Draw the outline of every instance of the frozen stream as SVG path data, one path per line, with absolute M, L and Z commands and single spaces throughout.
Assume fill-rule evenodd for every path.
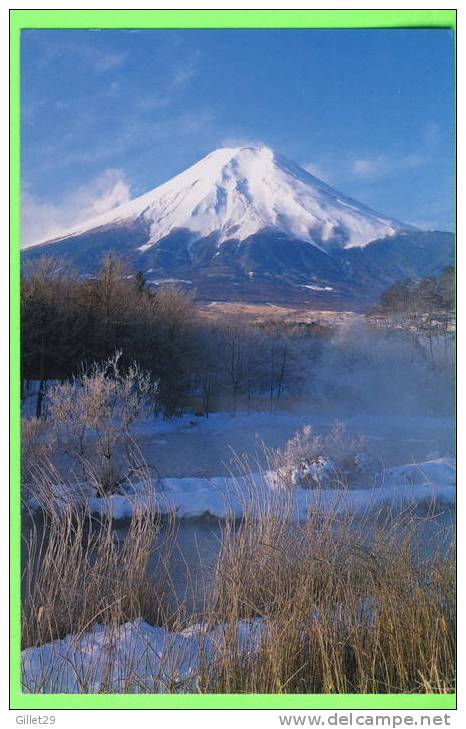
M 149 422 L 139 425 L 137 433 L 145 457 L 149 463 L 156 465 L 162 477 L 185 478 L 192 477 L 205 478 L 226 475 L 235 470 L 234 461 L 236 455 L 249 455 L 260 460 L 262 440 L 268 447 L 282 447 L 293 434 L 305 424 L 312 423 L 317 432 L 325 431 L 336 417 L 286 414 L 239 414 L 235 417 L 224 413 L 215 413 L 207 419 L 190 416 L 171 421 Z M 342 417 L 349 430 L 368 436 L 368 450 L 376 454 L 387 468 L 394 466 L 453 455 L 454 447 L 453 426 L 449 418 L 370 416 Z M 211 581 L 212 572 L 221 545 L 221 525 L 214 517 L 181 520 L 178 524 L 176 542 L 172 563 L 172 577 L 177 597 L 191 599 L 194 593 L 199 607 Z M 437 544 L 444 541 L 453 524 L 453 511 L 449 507 L 441 508 L 434 519 L 420 522 L 418 534 L 422 549 L 429 551 Z M 125 525 L 121 524 L 117 529 L 124 535 Z
M 321 416 L 313 414 L 277 414 L 263 413 L 247 415 L 241 413 L 236 416 L 224 413 L 214 413 L 208 418 L 200 418 L 190 415 L 169 421 L 155 420 L 140 424 L 135 431 L 147 463 L 156 466 L 162 477 L 210 477 L 228 474 L 235 454 L 255 454 L 259 452 L 261 440 L 271 448 L 282 447 L 292 437 L 296 430 L 307 424 L 312 424 L 317 432 L 321 432 L 338 419 L 342 420 L 351 431 L 368 437 L 368 449 L 383 460 L 384 465 L 388 467 L 453 455 L 454 449 L 454 428 L 451 418 L 424 416 L 391 416 L 363 415 Z
M 217 413 L 208 418 L 197 418 L 191 415 L 169 421 L 158 419 L 148 420 L 138 425 L 135 434 L 148 463 L 156 466 L 163 479 L 193 479 L 193 489 L 197 479 L 209 479 L 228 475 L 234 468 L 234 454 L 258 456 L 262 440 L 268 447 L 282 447 L 293 434 L 305 424 L 312 423 L 317 432 L 325 431 L 336 418 L 288 414 L 239 414 L 235 417 L 224 413 Z M 368 451 L 376 455 L 385 468 L 452 456 L 454 448 L 452 423 L 449 418 L 419 417 L 356 416 L 343 418 L 350 431 L 368 436 Z M 176 597 L 200 607 L 211 582 L 212 574 L 221 544 L 222 528 L 217 516 L 210 516 L 179 519 L 176 526 L 176 538 L 171 565 L 171 576 Z M 427 552 L 445 539 L 445 529 L 450 529 L 453 523 L 452 505 L 440 504 L 436 518 L 419 523 L 419 543 Z M 181 495 L 185 503 L 199 504 L 202 497 L 199 490 L 190 496 L 190 481 Z M 115 531 L 120 539 L 124 539 L 129 521 L 115 521 Z

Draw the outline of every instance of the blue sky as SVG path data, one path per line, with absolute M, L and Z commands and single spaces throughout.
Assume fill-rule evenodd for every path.
M 268 145 L 346 193 L 384 213 L 425 228 L 453 229 L 453 35 L 447 30 L 287 30 L 57 31 L 29 30 L 22 33 L 22 179 L 23 241 L 39 240 L 104 211 L 160 184 L 218 147 L 259 143 Z

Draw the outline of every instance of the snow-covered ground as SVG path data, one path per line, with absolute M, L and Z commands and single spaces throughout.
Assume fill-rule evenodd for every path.
M 272 473 L 255 473 L 248 477 L 186 478 L 166 478 L 160 483 L 162 491 L 155 491 L 153 497 L 141 492 L 137 484 L 127 488 L 135 492 L 124 495 L 114 495 L 105 500 L 95 497 L 89 498 L 89 507 L 93 513 L 110 513 L 114 519 L 130 518 L 134 508 L 140 508 L 141 504 L 152 500 L 162 512 L 174 512 L 178 518 L 194 518 L 207 515 L 223 519 L 232 513 L 237 518 L 241 517 L 245 508 L 255 510 L 280 501 L 280 491 L 276 488 Z M 456 473 L 453 459 L 439 459 L 434 461 L 407 465 L 387 470 L 382 477 L 381 486 L 367 484 L 367 488 L 351 489 L 313 489 L 295 488 L 292 492 L 292 510 L 295 519 L 304 519 L 310 509 L 328 512 L 352 511 L 359 513 L 391 504 L 395 508 L 407 503 L 454 502 Z
M 282 448 L 297 430 L 311 422 L 316 433 L 325 432 L 335 420 L 335 416 L 282 412 L 275 414 L 265 412 L 233 415 L 223 412 L 213 413 L 207 418 L 190 414 L 168 420 L 156 416 L 140 421 L 133 426 L 133 432 L 149 469 L 154 465 L 161 477 L 161 481 L 154 479 L 150 492 L 145 484 L 132 483 L 122 487 L 122 492 L 103 500 L 98 497 L 88 485 L 71 482 L 69 486 L 57 486 L 57 496 L 70 495 L 87 501 L 93 513 L 110 513 L 117 520 L 130 518 L 136 503 L 139 507 L 149 502 L 162 512 L 172 511 L 180 518 L 194 518 L 207 515 L 222 519 L 229 513 L 239 518 L 253 491 L 264 500 L 276 497 L 275 478 L 268 470 L 263 448 Z M 348 432 L 366 435 L 367 450 L 377 463 L 377 473 L 351 490 L 310 489 L 296 488 L 292 491 L 296 518 L 304 518 L 309 508 L 362 510 L 390 502 L 400 505 L 403 501 L 454 500 L 455 472 L 453 454 L 453 425 L 450 418 L 419 416 L 381 416 L 364 414 L 344 417 Z M 251 475 L 238 474 L 237 456 L 249 459 Z M 69 468 L 65 462 L 64 476 Z
M 97 625 L 83 635 L 77 636 L 70 635 L 61 640 L 38 647 L 29 648 L 22 652 L 22 673 L 23 691 L 27 693 L 92 693 L 103 691 L 110 693 L 191 692 L 196 689 L 196 681 L 201 660 L 211 660 L 221 647 L 225 628 L 221 625 L 209 630 L 206 625 L 197 624 L 179 632 L 171 632 L 163 627 L 154 627 L 139 618 L 133 622 L 111 628 Z M 238 648 L 242 651 L 253 650 L 258 645 L 262 623 L 259 618 L 250 622 L 240 621 L 237 627 Z
M 110 516 L 116 520 L 130 519 L 135 510 L 154 509 L 163 514 L 173 514 L 179 519 L 190 519 L 208 516 L 224 519 L 230 516 L 241 518 L 246 510 L 251 513 L 286 503 L 290 519 L 303 520 L 311 509 L 326 512 L 350 512 L 361 513 L 387 505 L 398 508 L 406 504 L 454 503 L 456 472 L 454 461 L 451 457 L 390 468 L 379 474 L 374 483 L 368 482 L 365 488 L 345 489 L 320 488 L 312 489 L 296 487 L 289 491 L 277 486 L 275 473 L 269 471 L 252 473 L 245 476 L 202 478 L 197 477 L 177 478 L 167 478 L 152 482 L 152 489 L 146 483 L 134 482 L 121 486 L 122 493 L 102 498 L 96 495 L 88 484 L 56 485 L 56 503 L 65 503 L 70 499 L 86 503 L 92 514 Z M 39 503 L 32 497 L 29 502 L 30 509 L 38 508 Z

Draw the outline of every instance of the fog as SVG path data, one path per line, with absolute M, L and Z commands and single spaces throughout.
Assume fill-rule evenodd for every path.
M 451 339 L 440 338 L 432 343 L 432 357 L 428 342 L 404 332 L 378 329 L 362 323 L 339 326 L 322 347 L 302 394 L 301 408 L 309 404 L 318 408 L 321 413 L 334 413 L 342 416 L 363 413 L 412 416 L 417 415 L 452 417 L 454 386 Z

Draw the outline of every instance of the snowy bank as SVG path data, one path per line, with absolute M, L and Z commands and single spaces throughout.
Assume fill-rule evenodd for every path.
M 201 660 L 209 662 L 222 647 L 225 628 L 222 624 L 210 630 L 204 624 L 197 624 L 179 632 L 170 632 L 165 628 L 152 626 L 141 619 L 132 622 L 110 628 L 98 624 L 84 634 L 76 636 L 71 635 L 43 646 L 28 648 L 22 652 L 22 675 L 23 691 L 27 693 L 86 693 L 107 692 L 111 693 L 192 692 L 195 688 Z M 257 647 L 263 622 L 257 618 L 250 622 L 240 621 L 237 626 L 238 649 L 242 651 L 253 650 Z
M 279 503 L 281 496 L 292 499 L 292 515 L 297 519 L 304 519 L 311 508 L 325 512 L 336 511 L 362 512 L 388 505 L 397 508 L 409 503 L 420 504 L 437 503 L 454 504 L 456 472 L 453 458 L 445 458 L 414 464 L 410 464 L 389 469 L 384 473 L 381 485 L 355 489 L 310 489 L 296 488 L 281 494 L 274 482 L 273 474 L 265 472 L 237 478 L 219 477 L 210 479 L 202 478 L 166 478 L 154 487 L 154 492 L 148 494 L 146 486 L 135 484 L 125 487 L 126 492 L 103 499 L 96 497 L 88 498 L 90 512 L 101 515 L 111 515 L 115 520 L 129 519 L 136 509 L 152 507 L 165 514 L 172 512 L 180 519 L 210 516 L 222 519 L 232 515 L 240 519 L 245 510 L 260 510 L 269 505 Z

